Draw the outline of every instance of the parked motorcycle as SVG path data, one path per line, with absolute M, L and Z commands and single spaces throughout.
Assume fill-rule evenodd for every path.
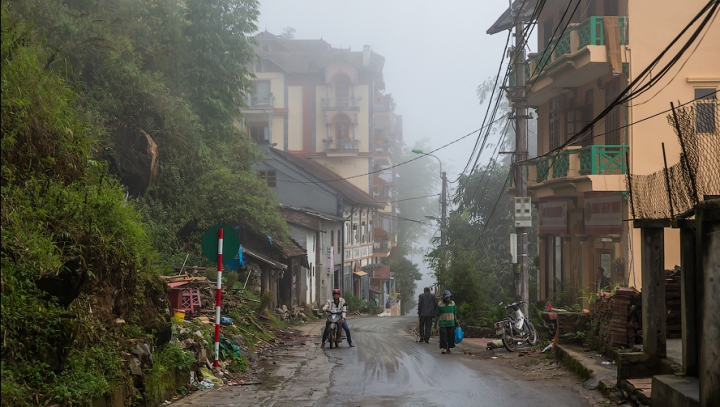
M 327 313 L 327 320 L 329 323 L 328 330 L 329 328 L 328 338 L 331 350 L 333 346 L 338 347 L 343 338 L 342 332 L 343 332 L 341 323 L 340 322 L 345 305 L 339 308 L 334 307 L 326 311 Z
M 513 352 L 517 346 L 518 342 L 526 342 L 532 346 L 536 345 L 538 341 L 538 334 L 531 321 L 525 317 L 519 307 L 523 304 L 527 304 L 523 301 L 519 301 L 508 305 L 505 308 L 512 311 L 509 315 L 500 321 L 494 324 L 495 330 L 497 335 L 501 336 L 502 342 L 504 346 L 509 352 Z

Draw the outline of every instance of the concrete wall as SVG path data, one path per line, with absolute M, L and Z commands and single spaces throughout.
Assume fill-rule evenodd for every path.
M 288 146 L 283 148 L 291 151 L 302 150 L 303 144 L 303 91 L 302 86 L 288 86 Z

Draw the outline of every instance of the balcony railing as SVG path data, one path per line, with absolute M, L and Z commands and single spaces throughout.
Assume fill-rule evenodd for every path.
M 579 152 L 580 162 L 580 175 L 586 175 L 626 174 L 627 170 L 626 154 L 628 151 L 628 145 L 592 145 L 584 148 Z
M 248 108 L 272 108 L 274 105 L 274 96 L 264 96 L 246 95 L 246 103 Z
M 359 144 L 360 140 L 346 139 L 324 139 L 325 147 L 326 150 L 345 151 L 359 151 Z
M 629 150 L 627 145 L 591 145 L 584 147 L 569 147 L 559 153 L 540 158 L 534 161 L 534 179 L 535 183 L 545 182 L 549 179 L 554 179 L 584 175 L 602 175 L 623 174 L 627 172 L 626 154 Z
M 588 46 L 595 45 L 606 45 L 603 16 L 592 16 L 578 24 L 570 24 L 561 38 L 553 38 L 546 47 L 535 55 L 528 58 L 527 63 L 528 68 L 532 67 L 529 74 L 526 70 L 526 76 L 529 77 L 538 75 L 545 69 L 563 56 L 572 54 Z M 628 41 L 627 35 L 628 29 L 628 18 L 624 16 L 619 16 L 620 40 L 620 45 L 627 45 Z
M 322 99 L 323 107 L 325 109 L 354 109 L 359 108 L 359 99 L 354 97 L 345 97 L 343 98 L 330 98 Z
M 391 247 L 390 244 L 390 240 L 388 239 L 376 239 L 378 238 L 374 239 L 373 247 L 373 251 L 389 251 Z

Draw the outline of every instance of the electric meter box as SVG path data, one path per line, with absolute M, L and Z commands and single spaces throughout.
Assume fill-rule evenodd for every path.
M 531 197 L 515 197 L 515 211 L 514 213 L 515 227 L 532 227 L 532 216 Z

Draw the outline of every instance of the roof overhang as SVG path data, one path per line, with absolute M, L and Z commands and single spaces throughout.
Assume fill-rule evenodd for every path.
M 536 19 L 535 13 L 536 9 L 540 10 L 544 4 L 553 0 L 515 0 L 511 5 L 486 32 L 488 34 L 495 34 L 513 28 L 517 23 L 518 12 L 521 21 L 525 23 L 532 21 Z
M 274 268 L 283 270 L 287 269 L 287 265 L 277 261 L 271 259 L 253 250 L 243 247 L 242 249 L 244 254 L 246 254 L 251 257 Z

